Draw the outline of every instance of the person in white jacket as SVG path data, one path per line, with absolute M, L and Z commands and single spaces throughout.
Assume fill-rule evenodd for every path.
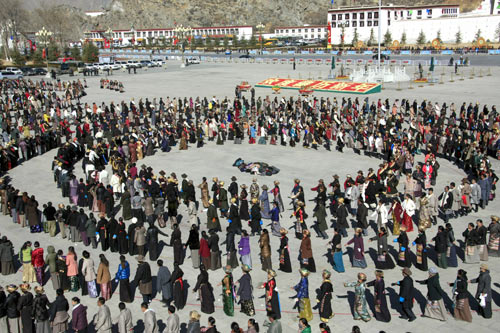
M 404 200 L 402 204 L 403 213 L 403 217 L 402 224 L 406 226 L 407 230 L 407 232 L 409 232 L 413 231 L 413 222 L 412 218 L 415 213 L 416 207 L 415 203 L 411 198 L 410 194 L 406 194 L 404 198 Z
M 122 190 L 122 184 L 121 179 L 117 172 L 116 172 L 111 176 L 110 183 L 108 183 L 112 186 L 113 190 L 113 192 L 116 196 L 119 199 L 123 191 Z
M 381 229 L 388 221 L 388 211 L 382 200 L 379 200 L 375 209 L 371 216 L 372 217 L 376 218 L 377 224 L 378 229 Z

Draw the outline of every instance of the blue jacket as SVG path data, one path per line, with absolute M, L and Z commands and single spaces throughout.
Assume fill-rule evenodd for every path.
M 124 269 L 120 263 L 118 267 L 118 271 L 115 277 L 115 279 L 122 280 L 128 279 L 130 276 L 130 267 L 128 262 L 126 262 L 126 266 Z
M 309 298 L 308 285 L 308 281 L 307 277 L 302 277 L 300 281 L 294 288 L 297 292 L 297 298 L 301 299 L 304 298 Z
M 270 212 L 271 214 L 271 221 L 279 221 L 280 212 L 278 207 L 273 208 Z

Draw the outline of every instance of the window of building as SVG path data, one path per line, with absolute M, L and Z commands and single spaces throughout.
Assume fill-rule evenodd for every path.
M 289 33 L 289 31 L 290 30 L 286 29 L 286 33 Z
M 348 13 L 346 14 L 345 15 L 345 19 L 348 20 L 349 20 L 350 16 L 350 14 Z
M 303 37 L 306 39 L 308 39 L 308 35 L 307 34 Z
M 377 12 L 374 13 L 374 18 L 378 19 L 377 18 L 379 17 L 379 13 Z
M 346 21 L 345 23 L 345 27 L 349 27 L 349 21 Z
M 367 21 L 367 26 L 370 27 L 372 26 L 372 21 Z
M 304 32 L 307 33 L 308 31 L 308 29 L 304 29 Z
M 298 33 L 301 33 L 301 29 L 298 29 Z
M 421 16 L 422 14 L 422 10 L 418 10 L 417 13 L 418 16 Z
M 378 26 L 378 20 L 375 20 L 374 22 L 374 26 Z
M 338 20 L 342 20 L 342 14 L 338 14 Z
M 336 14 L 332 14 L 331 19 L 332 21 L 336 20 Z
M 366 23 L 364 21 L 360 21 L 359 24 L 360 27 L 364 27 L 364 23 Z
M 391 20 L 389 18 L 388 23 L 389 26 L 391 24 Z
M 291 32 L 294 33 L 295 33 L 295 29 L 292 29 Z
M 364 20 L 365 16 L 364 13 L 360 13 L 360 19 L 363 20 Z
M 353 19 L 357 19 L 357 13 L 353 13 L 352 16 Z
M 369 12 L 367 17 L 368 19 L 372 19 L 372 12 Z
M 337 24 L 336 22 L 332 22 L 332 28 L 336 28 Z
M 391 15 L 391 12 L 389 10 L 388 12 L 388 16 L 390 19 Z
M 427 15 L 432 16 L 432 9 L 427 9 Z
M 353 21 L 352 23 L 352 27 L 357 27 L 357 21 Z

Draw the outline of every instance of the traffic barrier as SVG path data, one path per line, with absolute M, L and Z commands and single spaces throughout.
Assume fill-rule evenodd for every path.
M 316 65 L 320 65 L 323 64 L 323 60 L 321 59 L 316 59 Z

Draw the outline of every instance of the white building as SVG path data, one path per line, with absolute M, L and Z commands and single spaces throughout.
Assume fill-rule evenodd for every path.
M 495 40 L 495 30 L 500 22 L 500 15 L 479 16 L 475 15 L 461 17 L 458 5 L 397 6 L 388 5 L 381 8 L 380 15 L 378 6 L 366 7 L 348 7 L 328 10 L 328 22 L 331 26 L 331 43 L 337 45 L 341 43 L 342 27 L 344 28 L 344 44 L 350 44 L 357 31 L 359 41 L 368 42 L 373 29 L 373 35 L 377 41 L 379 25 L 381 30 L 381 40 L 387 31 L 391 32 L 392 39 L 400 41 L 404 32 L 406 35 L 406 43 L 415 44 L 422 30 L 428 42 L 436 38 L 439 30 L 441 40 L 445 43 L 455 43 L 456 35 L 460 30 L 463 42 L 472 42 L 478 30 L 481 30 L 481 36 L 486 39 Z
M 176 33 L 173 28 L 157 28 L 153 29 L 140 29 L 118 30 L 112 30 L 112 36 L 107 36 L 105 30 L 96 30 L 85 32 L 85 39 L 97 43 L 102 43 L 107 38 L 115 44 L 127 45 L 134 44 L 145 44 L 151 41 L 172 40 L 176 37 Z M 195 39 L 202 38 L 222 38 L 226 37 L 231 38 L 235 36 L 239 39 L 250 39 L 253 33 L 253 26 L 221 26 L 219 27 L 194 27 L 192 35 Z
M 291 37 L 300 38 L 305 40 L 320 39 L 326 39 L 328 35 L 328 26 L 322 25 L 306 25 L 304 26 L 299 26 L 279 27 L 275 28 L 274 37 Z

